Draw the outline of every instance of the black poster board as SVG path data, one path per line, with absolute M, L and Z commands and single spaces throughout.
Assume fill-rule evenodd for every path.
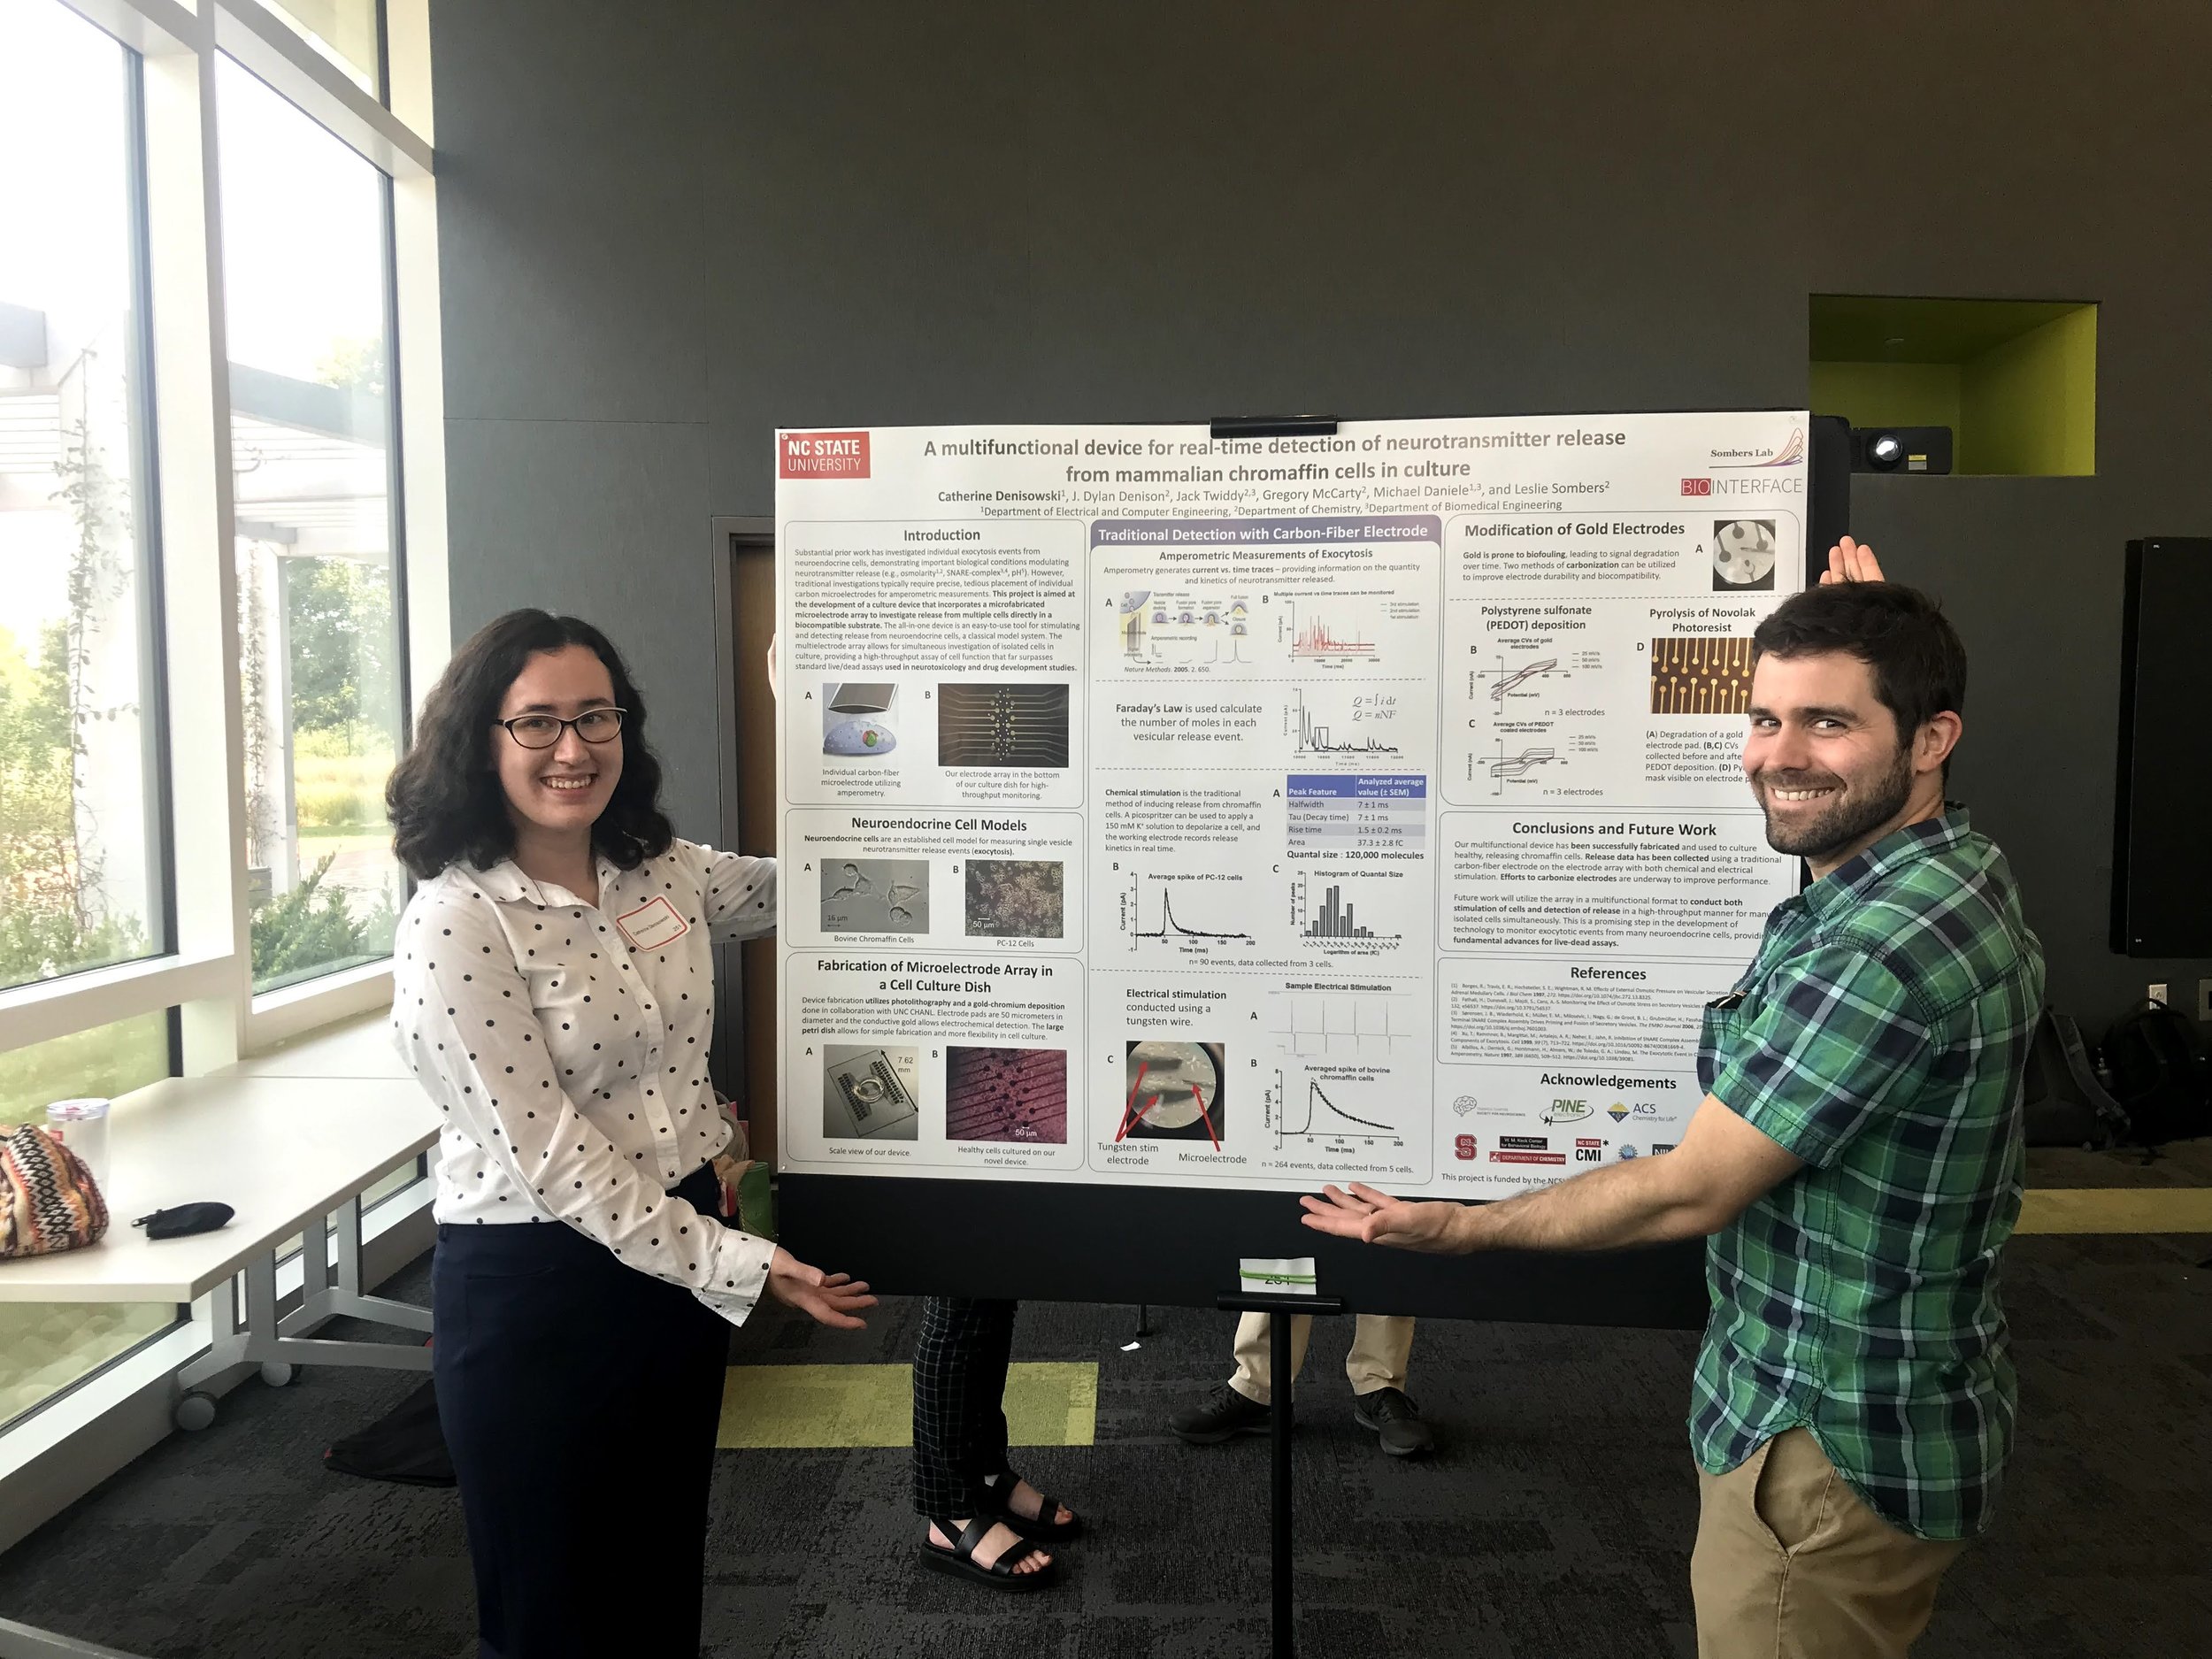
M 1709 1310 L 1701 1240 L 1635 1251 L 1581 1254 L 1488 1253 L 1478 1257 L 1428 1256 L 1342 1242 L 1302 1226 L 1297 1195 L 1273 1191 L 786 1173 L 779 1179 L 781 1240 L 799 1258 L 863 1279 L 884 1293 L 1213 1307 L 1237 1286 L 1239 1258 L 1313 1256 L 1322 1292 L 1355 1311 L 1502 1321 L 1701 1329 Z M 1830 546 L 1848 529 L 1848 427 L 1839 418 L 1813 418 L 1807 480 L 1806 580 L 1816 580 Z

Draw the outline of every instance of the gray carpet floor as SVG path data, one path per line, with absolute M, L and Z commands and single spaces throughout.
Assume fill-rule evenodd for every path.
M 1349 1321 L 1324 1321 L 1300 1397 L 1297 1509 L 1301 1651 L 1337 1659 L 1432 1654 L 1502 1659 L 1630 1659 L 1693 1652 L 1686 1563 L 1696 1500 L 1682 1428 L 1692 1339 L 1678 1333 L 1423 1322 L 1410 1389 L 1446 1439 L 1434 1460 L 1393 1463 L 1352 1421 L 1340 1368 Z M 1172 1440 L 1164 1420 L 1227 1373 L 1228 1317 L 1208 1310 L 1154 1310 L 1155 1333 L 1127 1354 L 1133 1310 L 1033 1303 L 1018 1328 L 1018 1358 L 1097 1361 L 1101 1380 L 1097 1445 L 1024 1454 L 1025 1470 L 1092 1517 L 1094 1534 L 1072 1548 L 1071 1582 L 1039 1598 L 1004 1599 L 915 1570 L 903 1451 L 753 1451 L 720 1454 L 711 1525 L 706 1652 L 715 1659 L 809 1655 L 960 1655 L 964 1659 L 1259 1655 L 1267 1652 L 1266 1442 L 1256 1437 L 1201 1451 Z M 229 1396 L 213 1429 L 167 1441 L 0 1558 L 0 1613 L 161 1659 L 456 1659 L 472 1652 L 471 1591 L 454 1494 L 368 1484 L 326 1472 L 322 1449 L 399 1400 L 413 1379 L 386 1374 L 310 1370 L 283 1391 L 250 1382 Z M 2212 1651 L 2212 1286 L 2204 1237 L 2024 1238 L 2009 1253 L 2009 1299 L 2023 1379 L 2022 1440 L 1999 1528 L 1952 1571 L 1919 1659 L 2163 1659 Z M 755 1364 L 902 1359 L 910 1354 L 919 1306 L 887 1303 L 865 1334 L 833 1334 L 767 1309 L 736 1338 L 734 1358 Z M 392 1287 L 420 1294 L 426 1274 L 419 1263 Z

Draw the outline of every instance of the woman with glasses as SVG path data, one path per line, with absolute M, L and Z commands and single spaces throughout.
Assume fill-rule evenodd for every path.
M 731 1137 L 707 1078 L 713 999 L 710 943 L 768 933 L 776 926 L 776 865 L 675 839 L 657 800 L 661 769 L 644 741 L 644 703 L 605 636 L 580 619 L 519 610 L 493 621 L 460 648 L 424 703 L 414 741 L 387 789 L 397 855 L 421 883 L 398 924 L 393 1027 L 399 1048 L 442 1115 L 436 1165 L 434 1372 L 441 1420 L 458 1477 L 478 1594 L 480 1655 L 505 1659 L 603 1653 L 689 1659 L 698 1652 L 707 1503 L 729 1331 L 764 1292 L 833 1327 L 858 1327 L 867 1286 L 798 1263 L 781 1248 L 724 1223 L 712 1160 Z

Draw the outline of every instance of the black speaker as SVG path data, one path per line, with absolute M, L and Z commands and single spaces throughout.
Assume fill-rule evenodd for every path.
M 1851 470 L 1859 473 L 1904 472 L 1947 474 L 1953 471 L 1953 432 L 1947 426 L 1854 427 L 1851 432 Z
M 2148 538 L 2127 543 L 2126 557 L 2110 941 L 2113 951 L 2134 956 L 2174 957 L 2212 956 L 2212 879 L 2208 879 L 2206 813 L 2212 792 L 2207 775 L 2206 718 L 2212 696 L 2212 538 Z
M 1815 585 L 1827 566 L 1828 551 L 1850 528 L 1851 463 L 1851 432 L 1844 417 L 1814 414 L 1811 419 L 1805 580 Z

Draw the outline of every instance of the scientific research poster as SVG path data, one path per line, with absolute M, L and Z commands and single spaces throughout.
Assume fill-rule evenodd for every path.
M 1803 580 L 1807 415 L 1752 412 L 1348 423 L 1333 434 L 1214 439 L 1204 426 L 926 427 L 778 434 L 782 1163 L 795 1171 L 1304 1189 L 1353 1176 L 1404 1194 L 1492 1197 L 1674 1145 L 1696 1102 L 1698 1011 L 1749 962 L 1769 909 L 1795 889 L 1796 863 L 1770 852 L 1739 766 L 1755 624 Z

